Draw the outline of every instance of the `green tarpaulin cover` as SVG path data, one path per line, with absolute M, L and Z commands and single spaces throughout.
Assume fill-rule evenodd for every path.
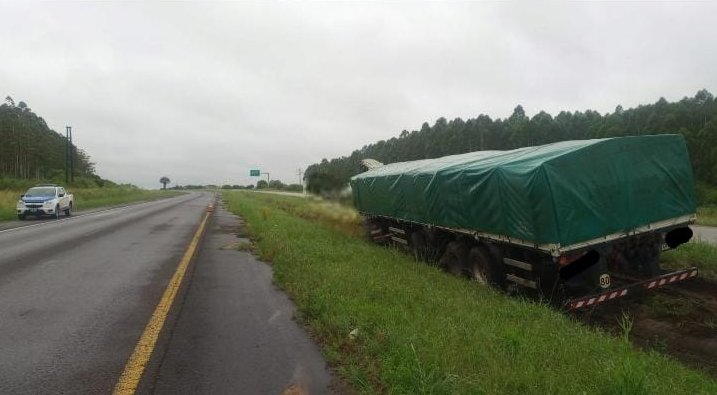
M 386 216 L 426 224 L 477 231 L 524 240 L 538 245 L 553 244 L 567 246 L 661 221 L 695 213 L 694 181 L 685 141 L 681 135 L 652 135 L 589 140 L 568 141 L 507 151 L 482 151 L 425 160 L 389 164 L 354 176 L 350 182 L 356 207 L 363 214 Z

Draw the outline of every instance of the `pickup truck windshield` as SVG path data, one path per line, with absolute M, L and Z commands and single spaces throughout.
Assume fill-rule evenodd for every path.
M 25 195 L 26 197 L 51 196 L 55 196 L 55 188 L 53 187 L 33 187 L 28 190 Z

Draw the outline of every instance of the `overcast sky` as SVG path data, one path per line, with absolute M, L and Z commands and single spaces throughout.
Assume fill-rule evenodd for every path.
M 346 155 L 368 143 L 397 136 L 403 129 L 413 130 L 440 117 L 466 119 L 484 113 L 494 117 L 508 117 L 518 103 L 528 112 L 594 109 L 604 113 L 621 103 L 625 108 L 657 101 L 661 96 L 675 101 L 705 88 L 717 94 L 717 33 L 714 28 L 717 5 L 705 3 L 685 3 L 536 4 L 379 2 L 373 3 L 148 3 L 30 2 L 0 2 L 0 94 L 25 102 L 57 132 L 72 124 L 76 143 L 90 154 L 102 178 L 156 188 L 162 174 L 181 184 L 245 184 L 257 182 L 248 176 L 249 168 L 258 168 L 287 183 L 298 181 L 297 170 L 325 158 Z

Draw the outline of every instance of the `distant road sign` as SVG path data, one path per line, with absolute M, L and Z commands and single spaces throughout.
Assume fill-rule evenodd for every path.
M 260 170 L 256 169 L 252 169 L 251 171 L 250 169 L 250 176 L 254 177 L 255 175 L 256 177 L 260 176 Z

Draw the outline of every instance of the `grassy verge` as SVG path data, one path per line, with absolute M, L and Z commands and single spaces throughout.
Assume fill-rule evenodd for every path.
M 694 240 L 679 247 L 674 250 L 666 251 L 662 256 L 662 262 L 664 266 L 677 269 L 695 266 L 700 269 L 700 276 L 708 279 L 717 280 L 717 246 L 700 240 Z
M 407 254 L 373 245 L 355 237 L 356 220 L 349 213 L 333 214 L 315 202 L 306 199 L 226 191 L 224 197 L 231 210 L 243 216 L 263 258 L 273 261 L 276 283 L 288 292 L 298 306 L 299 316 L 315 334 L 328 360 L 337 367 L 338 372 L 362 392 L 379 393 L 576 394 L 676 394 L 717 393 L 717 382 L 684 367 L 664 355 L 635 350 L 626 339 L 617 339 L 577 323 L 548 307 L 507 297 L 486 287 L 447 275 L 436 268 L 412 260 Z M 625 333 L 629 332 L 630 323 L 625 321 Z
M 697 208 L 697 219 L 696 223 L 699 225 L 712 226 L 717 226 L 717 206 L 702 206 Z
M 696 186 L 696 194 L 698 203 L 697 214 L 697 225 L 717 226 L 717 187 L 699 182 Z
M 147 190 L 129 187 L 110 187 L 108 188 L 70 189 L 70 192 L 74 194 L 75 204 L 76 208 L 81 210 L 105 206 L 109 206 L 139 201 L 152 200 L 168 197 L 175 196 L 182 193 L 175 191 Z M 15 204 L 24 190 L 0 190 L 0 220 L 8 220 L 16 218 Z

